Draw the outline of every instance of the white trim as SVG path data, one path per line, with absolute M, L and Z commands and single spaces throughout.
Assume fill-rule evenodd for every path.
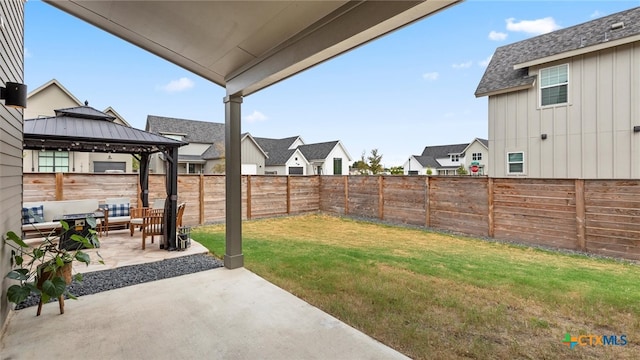
M 518 151 L 507 151 L 506 158 L 506 174 L 509 175 L 526 175 L 526 162 L 525 151 L 520 150 Z M 522 172 L 510 172 L 510 164 L 517 164 L 520 162 L 513 162 L 513 163 L 509 161 L 509 155 L 511 154 L 515 154 L 517 153 L 521 153 L 522 155 Z
M 538 95 L 538 108 L 546 108 L 558 106 L 567 106 L 570 102 L 570 64 L 568 63 L 561 64 L 538 69 L 538 79 L 540 79 L 537 91 Z M 563 67 L 566 66 L 566 71 L 567 79 L 566 84 L 559 83 L 552 85 L 547 86 L 543 88 L 559 87 L 565 85 L 567 94 L 566 95 L 566 100 L 565 102 L 542 105 L 542 89 L 543 91 L 542 82 L 542 71 Z

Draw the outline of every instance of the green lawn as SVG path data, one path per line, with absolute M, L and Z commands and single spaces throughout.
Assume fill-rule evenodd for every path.
M 640 353 L 640 266 L 631 263 L 569 255 L 426 231 L 313 214 L 301 216 L 243 222 L 243 247 L 246 268 L 299 297 L 412 358 L 433 359 L 464 358 L 587 358 L 636 359 Z M 572 335 L 626 335 L 627 346 L 577 346 L 570 350 L 562 341 L 566 333 Z M 224 224 L 195 228 L 191 236 L 220 258 L 224 253 Z

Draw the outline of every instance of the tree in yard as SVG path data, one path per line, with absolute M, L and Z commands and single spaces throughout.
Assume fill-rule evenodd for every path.
M 458 175 L 467 175 L 468 173 L 467 171 L 462 164 L 457 168 L 457 170 L 456 171 Z
M 372 149 L 371 151 L 371 155 L 367 158 L 368 160 L 368 164 L 369 170 L 373 175 L 378 174 L 383 172 L 383 167 L 381 164 L 382 154 L 378 154 L 378 149 Z
M 394 166 L 389 169 L 389 170 L 392 175 L 402 175 L 404 172 L 404 170 L 402 166 Z

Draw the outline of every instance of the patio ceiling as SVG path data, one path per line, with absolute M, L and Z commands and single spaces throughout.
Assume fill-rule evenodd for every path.
M 125 40 L 226 88 L 229 95 L 248 95 L 387 33 L 461 1 L 455 0 L 393 1 L 172 1 L 77 1 L 44 0 L 50 4 Z

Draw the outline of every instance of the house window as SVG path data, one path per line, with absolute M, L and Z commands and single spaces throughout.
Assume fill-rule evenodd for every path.
M 507 152 L 508 166 L 508 174 L 524 174 L 524 152 Z
M 541 106 L 545 106 L 568 103 L 568 64 L 565 64 L 540 70 L 540 94 Z
M 194 174 L 201 173 L 202 171 L 202 165 L 200 164 L 195 164 L 189 163 L 187 173 L 190 174 Z
M 482 153 L 472 153 L 472 160 L 474 161 L 478 161 L 482 160 Z
M 334 175 L 342 175 L 342 159 L 340 158 L 334 158 L 333 161 L 333 169 Z
M 69 172 L 69 152 L 65 151 L 39 151 L 38 170 L 40 172 Z
M 459 162 L 459 154 L 454 154 L 450 155 L 450 160 L 453 162 Z

